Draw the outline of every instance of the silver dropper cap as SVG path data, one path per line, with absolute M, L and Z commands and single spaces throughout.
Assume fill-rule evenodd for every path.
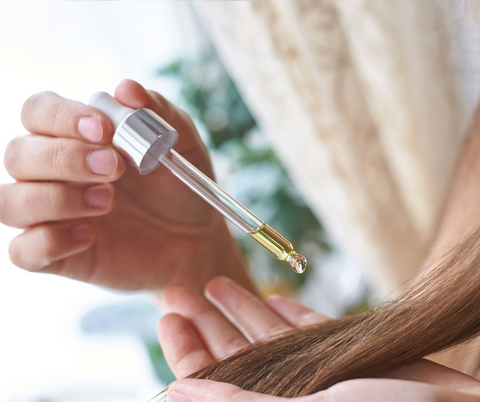
M 111 121 L 116 130 L 113 139 L 113 143 L 127 160 L 138 169 L 141 174 L 147 174 L 154 170 L 159 166 L 160 162 L 176 144 L 178 140 L 178 134 L 176 130 L 150 109 L 145 108 L 137 110 L 126 107 L 106 92 L 97 92 L 89 99 L 89 105 L 94 107 L 104 113 Z

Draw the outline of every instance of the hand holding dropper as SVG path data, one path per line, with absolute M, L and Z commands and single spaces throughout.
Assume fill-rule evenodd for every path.
M 89 104 L 98 109 L 108 116 L 116 130 L 113 140 L 114 144 L 128 161 L 139 169 L 140 174 L 146 174 L 156 169 L 161 163 L 195 192 L 232 222 L 244 232 L 252 237 L 269 251 L 277 258 L 288 262 L 296 273 L 303 273 L 306 267 L 306 260 L 304 256 L 296 253 L 290 242 L 222 190 L 218 185 L 182 157 L 173 149 L 178 139 L 177 131 L 152 111 L 146 108 L 135 110 L 127 107 L 105 92 L 98 92 L 91 97 Z

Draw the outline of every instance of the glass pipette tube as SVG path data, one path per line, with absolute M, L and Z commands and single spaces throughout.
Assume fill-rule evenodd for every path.
M 288 262 L 296 273 L 303 273 L 306 267 L 306 261 L 305 257 L 295 252 L 290 242 L 273 229 L 223 190 L 212 180 L 184 158 L 173 149 L 171 149 L 166 156 L 158 160 L 162 164 L 196 193 L 244 232 L 249 235 L 263 246 L 280 260 Z

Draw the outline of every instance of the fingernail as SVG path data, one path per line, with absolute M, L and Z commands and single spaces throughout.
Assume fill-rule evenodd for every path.
M 92 235 L 92 229 L 87 225 L 78 225 L 80 226 L 76 226 L 71 229 L 72 236 L 75 241 L 80 242 L 86 241 L 91 239 Z
M 79 120 L 78 126 L 78 130 L 81 136 L 91 142 L 95 143 L 100 141 L 103 135 L 103 128 L 100 119 L 96 117 L 84 117 Z
M 184 394 L 174 391 L 172 391 L 172 392 L 168 394 L 167 402 L 193 402 L 193 400 L 188 396 Z
M 97 208 L 104 208 L 109 206 L 112 204 L 114 195 L 111 186 L 99 185 L 101 186 L 94 186 L 87 189 L 85 194 L 87 202 L 90 207 Z
M 117 156 L 113 150 L 109 149 L 102 149 L 93 152 L 89 155 L 88 159 L 88 163 L 92 172 L 96 174 L 108 176 L 113 174 L 116 170 L 118 161 Z

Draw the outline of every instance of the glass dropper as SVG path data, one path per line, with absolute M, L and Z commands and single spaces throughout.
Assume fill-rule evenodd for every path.
M 172 148 L 167 155 L 159 161 L 195 192 L 244 232 L 253 238 L 268 250 L 277 258 L 288 262 L 296 273 L 303 273 L 306 267 L 306 261 L 305 257 L 295 252 L 290 242 L 273 229 L 223 190 L 213 181 L 180 155 Z
M 296 253 L 290 242 L 224 191 L 213 181 L 180 155 L 173 149 L 178 139 L 177 131 L 150 109 L 145 108 L 136 110 L 124 106 L 108 93 L 98 92 L 90 98 L 89 104 L 98 109 L 108 116 L 116 130 L 113 140 L 115 146 L 130 163 L 137 167 L 141 174 L 146 174 L 156 169 L 161 163 L 190 188 L 239 228 L 258 242 L 280 260 L 288 262 L 296 273 L 303 273 L 306 267 L 306 260 L 304 256 Z

